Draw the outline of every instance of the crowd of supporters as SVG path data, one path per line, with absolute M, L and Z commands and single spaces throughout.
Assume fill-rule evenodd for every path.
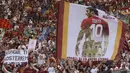
M 12 27 L 8 29 L 5 29 L 5 34 L 2 40 L 0 40 L 0 73 L 111 73 L 111 71 L 116 70 L 130 70 L 130 56 L 129 52 L 130 52 L 129 46 L 130 30 L 129 26 L 127 27 L 125 47 L 126 47 L 125 50 L 122 50 L 120 57 L 115 60 L 111 60 L 107 61 L 107 60 L 101 62 L 95 61 L 91 61 L 82 62 L 78 60 L 59 59 L 55 58 L 56 56 L 56 39 L 57 19 L 57 15 L 58 9 L 56 9 L 55 5 L 57 1 L 53 0 L 0 0 L 0 19 L 8 19 Z M 127 25 L 130 24 L 130 15 L 128 14 L 123 14 L 122 9 L 124 8 L 128 8 L 128 10 L 123 10 L 124 12 L 128 12 L 130 5 L 130 1 L 128 0 L 100 0 L 63 0 L 72 3 L 76 3 L 89 6 L 93 6 L 94 7 L 102 10 L 124 21 Z M 14 63 L 6 64 L 3 59 L 5 55 L 5 51 L 7 50 L 14 49 L 23 50 L 27 50 L 29 39 L 37 39 L 37 43 L 36 48 L 35 50 L 30 50 L 29 53 L 28 59 L 28 63 L 24 63 L 15 65 Z

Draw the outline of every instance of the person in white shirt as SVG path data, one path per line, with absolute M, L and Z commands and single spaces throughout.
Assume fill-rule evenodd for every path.
M 120 70 L 121 69 L 129 70 L 129 64 L 121 64 Z
M 56 71 L 53 65 L 52 66 L 52 62 L 48 68 L 48 73 L 56 73 Z
M 45 63 L 45 61 L 46 55 L 44 54 L 39 54 L 38 57 L 38 64 L 41 65 Z
M 74 73 L 79 73 L 79 70 L 75 69 Z
M 98 73 L 98 69 L 99 71 L 98 66 L 97 68 L 94 64 L 93 67 L 90 71 L 92 73 Z
M 49 67 L 48 69 L 48 73 L 55 73 L 55 68 L 53 67 Z

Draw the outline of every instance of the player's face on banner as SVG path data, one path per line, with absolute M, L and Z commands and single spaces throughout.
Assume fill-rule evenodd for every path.
M 89 9 L 86 9 L 86 14 L 89 18 L 91 15 L 91 13 Z

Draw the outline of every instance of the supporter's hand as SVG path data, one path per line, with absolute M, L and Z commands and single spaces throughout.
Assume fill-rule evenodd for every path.
M 79 44 L 81 43 L 78 43 L 76 44 L 75 53 L 77 57 L 80 53 L 79 48 Z

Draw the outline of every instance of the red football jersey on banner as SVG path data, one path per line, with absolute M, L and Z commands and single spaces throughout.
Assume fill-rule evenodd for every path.
M 89 18 L 84 19 L 81 24 L 81 28 L 83 31 L 84 29 L 91 30 L 91 35 L 94 35 L 96 38 L 98 40 L 99 37 L 102 37 L 104 35 L 104 36 L 109 36 L 109 27 L 108 27 L 108 23 L 102 19 L 96 16 L 93 16 Z M 87 28 L 88 26 L 89 28 Z M 90 29 L 89 29 L 90 28 Z

